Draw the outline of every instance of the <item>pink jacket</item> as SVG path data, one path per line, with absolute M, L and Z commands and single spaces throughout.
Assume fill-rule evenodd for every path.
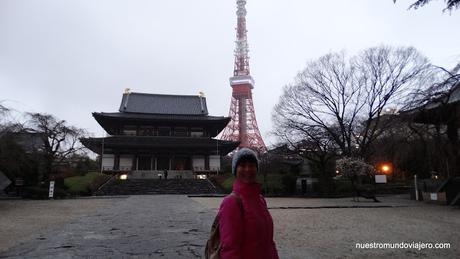
M 236 198 L 230 195 L 224 198 L 219 210 L 219 228 L 222 247 L 220 253 L 221 259 L 247 259 L 245 258 L 255 259 L 259 258 L 264 259 L 279 259 L 275 244 L 273 240 L 273 222 L 264 198 L 260 193 L 260 184 L 246 184 L 237 180 L 233 183 L 233 192 L 237 194 L 241 199 L 245 211 L 241 215 L 241 208 Z

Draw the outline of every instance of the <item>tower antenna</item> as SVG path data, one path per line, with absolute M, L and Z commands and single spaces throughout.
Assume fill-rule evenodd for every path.
M 236 43 L 234 55 L 235 58 L 233 75 L 230 79 L 230 84 L 232 88 L 232 96 L 230 106 L 229 116 L 231 119 L 222 133 L 220 137 L 223 140 L 236 141 L 240 142 L 239 148 L 246 147 L 250 148 L 260 153 L 265 153 L 267 149 L 260 133 L 257 123 L 253 104 L 252 93 L 255 83 L 250 73 L 249 64 L 249 50 L 247 40 L 246 17 L 247 12 L 245 7 L 247 0 L 237 0 L 237 9 L 236 13 L 237 17 L 236 39 Z

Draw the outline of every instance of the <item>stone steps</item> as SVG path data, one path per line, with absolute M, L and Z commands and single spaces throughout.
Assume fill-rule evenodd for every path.
M 122 195 L 136 195 L 159 194 L 215 194 L 220 192 L 208 180 L 190 179 L 134 179 L 120 180 L 114 178 L 101 187 L 95 194 L 99 196 Z

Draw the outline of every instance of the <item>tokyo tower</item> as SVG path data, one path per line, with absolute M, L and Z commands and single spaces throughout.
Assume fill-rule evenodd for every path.
M 236 46 L 234 54 L 235 58 L 234 65 L 234 71 L 233 75 L 230 79 L 230 84 L 232 88 L 232 95 L 229 113 L 230 121 L 224 129 L 220 138 L 223 140 L 236 141 L 240 142 L 239 148 L 246 147 L 250 148 L 260 153 L 265 153 L 267 149 L 262 138 L 257 124 L 252 95 L 252 90 L 254 87 L 254 80 L 250 74 L 249 63 L 246 22 L 246 0 L 237 0 L 237 23 Z

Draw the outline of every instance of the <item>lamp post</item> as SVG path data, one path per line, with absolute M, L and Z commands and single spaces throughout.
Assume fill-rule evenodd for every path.
M 383 173 L 383 174 L 387 176 L 386 177 L 387 179 L 392 178 L 391 175 L 393 171 L 393 167 L 391 163 L 386 162 L 386 163 L 381 164 L 379 168 L 379 171 Z

